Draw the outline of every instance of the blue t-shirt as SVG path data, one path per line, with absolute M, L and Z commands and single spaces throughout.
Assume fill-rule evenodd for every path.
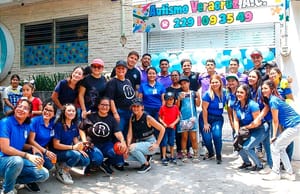
M 281 124 L 283 128 L 292 128 L 299 124 L 300 124 L 300 115 L 289 105 L 285 102 L 279 98 L 273 95 L 271 95 L 269 101 L 270 110 L 274 109 L 277 110 L 278 110 L 278 116 L 279 124 Z
M 55 133 L 54 138 L 60 140 L 60 143 L 63 144 L 67 145 L 71 145 L 73 144 L 73 140 L 74 138 L 79 136 L 79 132 L 76 124 L 72 124 L 69 129 L 66 125 L 66 130 L 64 127 L 62 124 L 63 123 L 58 122 L 60 123 L 56 123 L 54 129 L 55 129 Z
M 214 99 L 211 99 L 210 95 L 209 97 L 209 90 L 205 92 L 201 100 L 209 103 L 207 110 L 209 115 L 221 116 L 223 114 L 223 110 L 226 102 L 226 92 L 223 88 L 222 93 L 222 98 L 219 98 L 219 97 L 215 95 Z
M 253 115 L 254 112 L 260 111 L 260 109 L 258 103 L 253 100 L 250 100 L 248 104 L 244 107 L 241 107 L 241 106 L 240 102 L 236 103 L 236 105 L 234 107 L 235 112 L 236 112 L 237 117 L 240 123 L 240 126 L 244 126 L 249 124 L 254 120 Z
M 30 131 L 30 127 L 29 124 L 22 124 L 20 125 L 17 121 L 14 116 L 9 116 L 0 120 L 0 138 L 4 138 L 9 139 L 10 145 L 12 147 L 18 150 L 23 150 L 23 148 L 26 142 Z M 6 154 L 5 154 L 0 151 L 0 157 L 2 156 L 6 156 Z
M 181 120 L 185 120 L 191 118 L 192 116 L 196 117 L 197 116 L 195 100 L 196 96 L 195 91 L 191 91 L 190 93 L 184 92 L 185 96 L 182 100 L 181 98 L 180 106 Z
M 236 101 L 236 97 L 235 93 L 233 93 L 228 90 L 227 90 L 226 94 L 227 106 L 233 109 L 234 106 Z
M 138 92 L 143 94 L 143 103 L 145 107 L 150 108 L 155 108 L 159 109 L 161 107 L 162 103 L 162 94 L 165 93 L 165 89 L 164 86 L 156 81 L 154 86 L 152 87 L 147 81 L 146 83 L 142 83 L 138 91 Z
M 40 145 L 43 147 L 47 146 L 48 144 L 54 136 L 55 132 L 54 131 L 54 118 L 50 120 L 49 125 L 46 127 L 44 123 L 43 117 L 42 115 L 40 116 L 34 117 L 31 121 L 30 128 L 33 133 L 35 133 L 35 141 Z
M 64 80 L 59 81 L 59 82 L 56 86 L 54 90 L 54 91 L 58 93 L 58 98 L 59 102 L 63 105 L 67 103 L 74 103 L 76 98 L 77 98 L 78 94 L 78 88 L 73 89 L 69 87 L 68 82 L 68 81 L 64 79 Z

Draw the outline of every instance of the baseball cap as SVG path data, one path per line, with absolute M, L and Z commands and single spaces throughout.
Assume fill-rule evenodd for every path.
M 94 65 L 98 64 L 99 65 L 104 66 L 104 64 L 103 60 L 98 58 L 99 59 L 94 59 L 91 64 L 92 65 Z
M 232 78 L 237 80 L 238 82 L 239 80 L 237 74 L 231 73 L 230 73 L 226 75 L 226 80 L 231 79 Z
M 186 76 L 181 76 L 179 82 L 180 84 L 183 80 L 184 81 L 190 82 L 189 78 Z
M 175 98 L 175 94 L 172 92 L 167 92 L 164 96 L 165 101 L 166 100 L 169 100 L 171 98 Z
M 134 98 L 132 101 L 132 105 L 130 106 L 134 105 L 143 106 L 143 102 L 141 98 Z
M 250 56 L 252 57 L 257 56 L 261 56 L 262 58 L 262 54 L 261 51 L 257 50 L 256 50 L 252 51 L 252 52 Z
M 271 68 L 276 67 L 277 67 L 277 65 L 275 61 L 268 61 L 264 64 L 264 68 L 268 66 Z
M 116 62 L 116 66 L 114 67 L 122 66 L 126 68 L 127 68 L 127 62 L 123 60 L 120 60 Z

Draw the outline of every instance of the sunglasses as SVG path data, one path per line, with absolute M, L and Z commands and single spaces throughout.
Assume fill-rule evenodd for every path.
M 92 68 L 97 69 L 102 69 L 104 67 L 101 65 L 91 65 Z

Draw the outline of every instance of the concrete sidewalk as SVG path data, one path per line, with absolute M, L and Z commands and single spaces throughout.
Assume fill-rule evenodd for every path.
M 242 164 L 240 159 L 231 155 L 232 151 L 231 143 L 225 142 L 223 148 L 223 161 L 221 165 L 217 165 L 215 160 L 201 160 L 199 164 L 195 164 L 190 161 L 182 166 L 170 164 L 167 166 L 161 166 L 159 159 L 159 155 L 155 155 L 151 170 L 145 174 L 140 174 L 136 173 L 136 169 L 132 167 L 128 167 L 122 172 L 115 170 L 114 174 L 110 177 L 105 177 L 101 171 L 90 176 L 85 176 L 73 174 L 74 185 L 65 185 L 56 180 L 55 177 L 51 177 L 47 182 L 39 184 L 41 189 L 40 193 L 59 194 L 106 194 L 110 193 L 123 194 L 133 194 L 137 193 L 141 194 L 156 193 L 172 194 L 187 193 L 239 193 L 243 194 L 264 193 L 280 193 L 284 194 L 293 193 L 300 193 L 300 161 L 293 161 L 293 166 L 297 176 L 297 180 L 293 182 L 285 180 L 275 181 L 263 181 L 262 176 L 256 172 L 252 173 L 242 170 L 238 170 L 237 167 Z M 28 194 L 33 192 L 27 192 L 26 188 L 18 191 L 19 194 Z

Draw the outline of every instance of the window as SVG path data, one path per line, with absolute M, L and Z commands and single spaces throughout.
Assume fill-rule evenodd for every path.
M 180 30 L 160 31 L 151 32 L 147 34 L 147 50 L 149 53 L 170 52 L 176 52 L 189 51 L 197 49 L 205 49 L 209 48 L 222 49 L 245 48 L 254 47 L 263 47 L 276 48 L 276 37 L 275 26 L 272 22 L 267 24 L 262 24 L 238 26 L 231 26 L 208 28 L 200 28 Z
M 59 19 L 43 22 L 31 24 L 22 24 L 22 49 L 21 53 L 22 59 L 22 67 L 39 66 L 56 66 L 63 65 L 87 63 L 88 61 L 88 20 L 86 16 L 83 17 L 63 19 Z

